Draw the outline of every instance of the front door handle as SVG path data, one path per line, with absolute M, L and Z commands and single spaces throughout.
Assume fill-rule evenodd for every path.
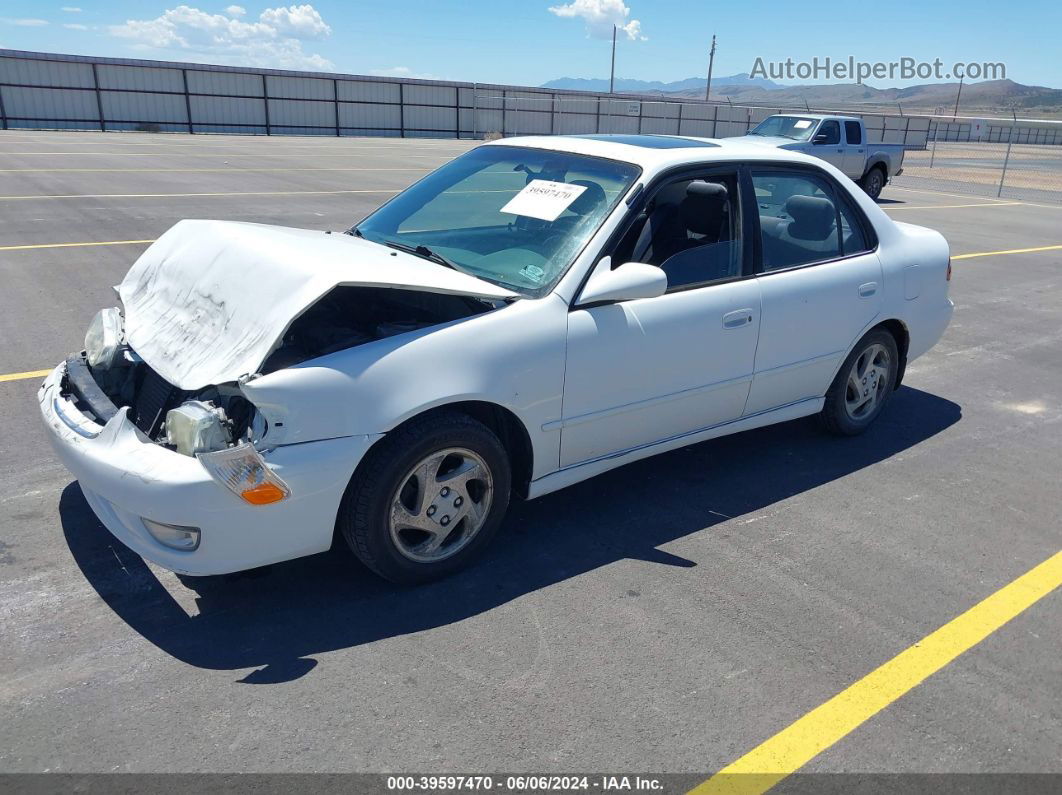
M 753 320 L 753 311 L 750 307 L 729 312 L 722 317 L 723 328 L 727 329 L 740 328 L 751 324 Z
M 860 285 L 858 288 L 858 295 L 863 298 L 872 296 L 877 292 L 878 286 L 878 282 L 869 282 Z

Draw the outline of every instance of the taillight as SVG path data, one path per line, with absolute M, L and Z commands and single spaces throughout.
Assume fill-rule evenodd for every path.
M 946 281 L 950 282 L 952 275 L 952 269 L 951 258 L 949 257 L 946 273 Z

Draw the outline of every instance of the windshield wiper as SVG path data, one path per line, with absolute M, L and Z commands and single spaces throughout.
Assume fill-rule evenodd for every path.
M 463 272 L 461 268 L 451 261 L 442 255 L 423 245 L 412 246 L 404 243 L 393 241 L 383 241 L 383 245 L 398 250 L 420 257 L 444 266 L 459 272 Z

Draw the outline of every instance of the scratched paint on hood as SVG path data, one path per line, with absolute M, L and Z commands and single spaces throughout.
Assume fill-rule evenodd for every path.
M 124 305 L 126 341 L 158 374 L 177 387 L 188 391 L 234 380 L 257 371 L 296 318 L 336 286 L 372 286 L 494 298 L 514 297 L 516 293 L 432 262 L 347 235 L 241 222 L 187 220 L 177 223 L 142 254 L 121 283 L 118 291 Z

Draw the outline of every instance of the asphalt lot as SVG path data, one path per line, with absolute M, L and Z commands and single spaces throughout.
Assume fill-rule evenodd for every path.
M 1056 246 L 1051 250 L 956 259 L 951 290 L 957 313 L 941 344 L 908 369 L 905 385 L 871 431 L 857 439 L 834 439 L 806 419 L 698 445 L 635 464 L 537 501 L 517 505 L 491 553 L 474 569 L 442 583 L 406 590 L 379 581 L 340 550 L 232 578 L 185 579 L 146 565 L 103 530 L 46 444 L 35 401 L 39 377 L 1 378 L 49 368 L 81 344 L 86 325 L 146 243 L 84 244 L 151 240 L 180 218 L 205 216 L 339 230 L 469 143 L 457 141 L 216 137 L 11 131 L 0 133 L 0 614 L 0 771 L 662 772 L 707 774 L 728 764 L 1062 548 L 1062 208 L 889 187 L 882 204 L 895 219 L 939 228 L 959 255 Z M 1062 594 L 1057 589 L 814 758 L 805 772 L 1062 772 Z

